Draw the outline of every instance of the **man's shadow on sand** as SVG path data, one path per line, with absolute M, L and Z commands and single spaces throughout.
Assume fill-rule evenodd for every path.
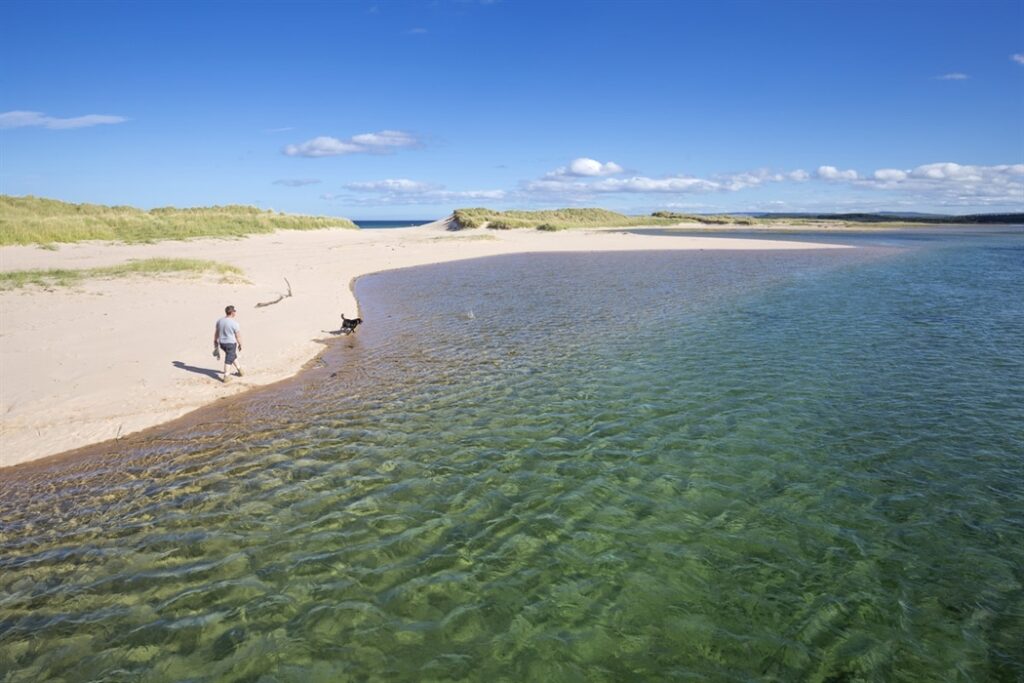
M 207 376 L 213 379 L 220 381 L 221 377 L 221 372 L 214 369 L 205 368 L 189 365 L 181 361 L 173 361 L 172 364 L 176 367 L 191 372 Z

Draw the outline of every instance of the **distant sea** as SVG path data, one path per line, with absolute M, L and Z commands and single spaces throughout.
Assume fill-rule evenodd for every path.
M 433 222 L 437 219 L 429 219 L 423 220 L 417 219 L 415 220 L 354 220 L 353 222 L 361 229 L 403 228 L 404 227 L 415 227 Z
M 355 283 L 365 322 L 356 334 L 331 341 L 318 363 L 293 380 L 205 409 L 188 420 L 99 448 L 91 455 L 0 472 L 0 680 L 503 681 L 1020 681 L 1024 670 L 1024 229 L 814 235 L 857 243 L 859 249 L 541 254 L 473 260 L 371 275 Z

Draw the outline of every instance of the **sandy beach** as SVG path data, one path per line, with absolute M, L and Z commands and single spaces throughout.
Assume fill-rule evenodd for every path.
M 350 286 L 356 277 L 373 272 L 464 259 L 514 253 L 569 251 L 771 249 L 830 248 L 823 244 L 688 236 L 627 234 L 611 228 L 557 232 L 472 230 L 450 232 L 442 222 L 411 229 L 287 231 L 235 240 L 213 239 L 133 245 L 102 243 L 62 244 L 56 251 L 24 246 L 0 248 L 0 271 L 61 268 L 82 269 L 156 257 L 210 259 L 242 268 L 245 282 L 224 282 L 217 276 L 194 278 L 171 276 L 87 280 L 75 287 L 46 289 L 32 287 L 0 292 L 0 416 L 0 466 L 10 466 L 125 435 L 177 418 L 223 397 L 290 377 L 322 349 L 321 341 L 340 326 L 340 315 L 360 315 L 372 326 L 373 311 L 360 311 Z M 245 346 L 239 360 L 246 374 L 223 384 L 215 374 L 222 365 L 211 357 L 213 325 L 228 303 L 237 306 Z M 257 303 L 273 301 L 287 292 L 286 277 L 294 294 L 273 305 L 257 307 Z

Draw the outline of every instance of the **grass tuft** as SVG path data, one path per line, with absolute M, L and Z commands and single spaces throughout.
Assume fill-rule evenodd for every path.
M 93 240 L 119 241 L 133 243 L 148 243 L 164 240 L 180 240 L 203 237 L 236 237 L 279 230 L 302 230 L 332 228 L 356 228 L 355 224 L 343 218 L 283 214 L 248 206 L 232 205 L 182 209 L 167 207 L 145 211 L 132 207 L 69 203 L 31 196 L 18 197 L 0 194 L 0 245 L 29 244 L 48 245 Z
M 126 277 L 138 275 L 149 276 L 168 274 L 183 274 L 195 276 L 211 273 L 223 276 L 225 281 L 232 282 L 242 281 L 243 271 L 237 267 L 208 260 L 190 259 L 153 258 L 142 260 L 135 260 L 122 264 L 86 269 L 41 269 L 14 271 L 0 273 L 0 290 L 10 290 L 32 285 L 46 288 L 71 286 L 76 285 L 87 279 L 104 279 Z

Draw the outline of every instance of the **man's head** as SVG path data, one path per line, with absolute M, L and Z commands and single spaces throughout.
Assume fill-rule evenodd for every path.
M 225 313 L 227 316 L 231 316 L 235 314 L 236 310 L 234 306 L 232 305 L 228 305 L 225 309 Z

